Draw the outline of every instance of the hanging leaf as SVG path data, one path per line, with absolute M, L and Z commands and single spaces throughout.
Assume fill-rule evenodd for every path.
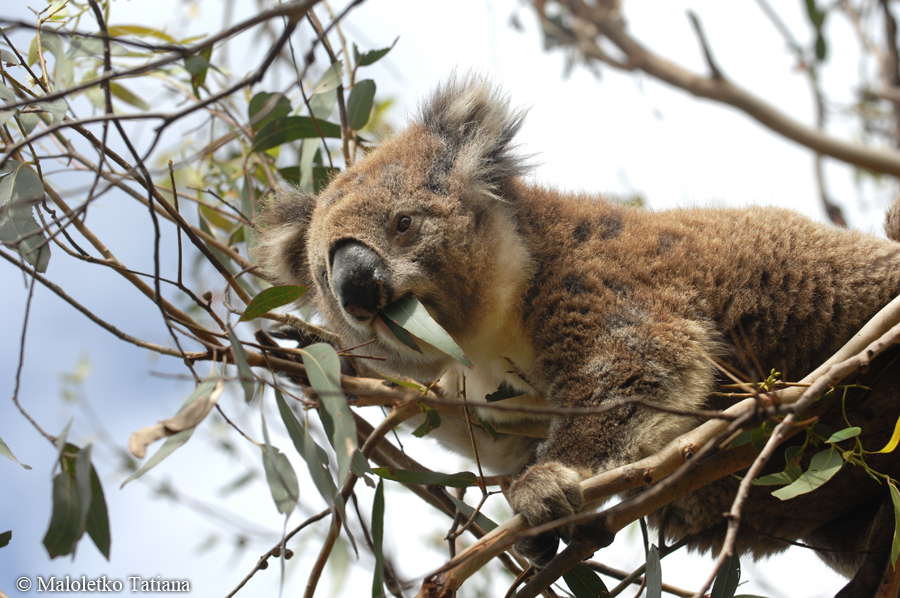
M 6 546 L 10 543 L 12 536 L 12 530 L 0 533 L 0 549 Z
M 333 426 L 332 442 L 337 456 L 338 466 L 338 483 L 342 484 L 349 472 L 357 447 L 356 424 L 340 385 L 340 359 L 335 351 L 329 344 L 318 343 L 305 348 L 302 357 L 310 383 L 318 395 L 321 403 L 331 418 Z
M 563 579 L 570 590 L 576 598 L 607 598 L 611 595 L 599 575 L 588 567 L 582 564 L 578 564 L 569 571 L 563 575 Z
M 363 129 L 369 120 L 373 105 L 376 89 L 376 85 L 373 80 L 367 79 L 356 83 L 351 91 L 347 104 L 348 126 L 354 130 L 358 130 Z
M 646 589 L 646 598 L 661 598 L 662 588 L 662 578 L 660 558 L 658 550 L 655 545 L 651 545 L 647 556 L 645 577 Z
M 135 472 L 124 481 L 120 487 L 139 477 L 154 467 L 170 454 L 189 440 L 195 428 L 190 426 L 179 431 L 169 434 L 160 449 Z M 180 414 L 195 403 L 202 405 L 207 413 L 206 404 L 211 409 L 223 389 L 223 385 L 218 371 L 213 370 L 208 378 L 198 386 L 185 402 L 178 414 Z M 133 434 L 131 440 L 131 452 L 141 459 L 146 452 L 146 447 L 149 442 L 143 444 L 151 438 L 155 439 L 160 432 L 166 435 L 165 422 L 146 428 Z M 191 413 L 196 416 L 197 412 L 192 409 Z M 211 395 L 217 393 L 214 401 Z
M 20 255 L 39 272 L 46 272 L 51 254 L 49 244 L 42 227 L 35 218 L 32 207 L 42 200 L 44 196 L 43 184 L 37 173 L 24 163 L 9 160 L 4 170 L 5 174 L 0 179 L 0 242 L 17 250 Z
M 245 397 L 245 402 L 248 403 L 252 402 L 256 387 L 256 380 L 249 365 L 247 353 L 242 344 L 235 334 L 233 328 L 228 328 L 228 335 L 232 347 L 236 366 Z
M 343 65 L 342 61 L 336 61 L 324 72 L 313 92 L 313 95 L 325 93 L 329 91 L 334 90 L 341 85 L 342 79 L 342 72 Z
M 449 335 L 430 315 L 422 304 L 413 295 L 409 294 L 384 308 L 381 313 L 391 320 L 423 341 L 446 353 L 470 368 L 474 367 L 462 350 Z
M 261 420 L 264 442 L 261 448 L 265 473 L 272 497 L 279 512 L 285 515 L 289 516 L 299 501 L 299 484 L 295 473 L 286 456 L 270 444 L 262 401 L 260 403 Z
M 373 472 L 380 477 L 394 481 L 407 484 L 428 485 L 438 485 L 458 488 L 463 487 L 474 486 L 477 482 L 477 478 L 475 474 L 471 472 L 461 472 L 454 474 L 446 474 L 434 472 L 426 472 L 403 470 L 385 467 L 373 468 Z
M 406 346 L 420 353 L 421 351 L 410 333 L 406 330 L 398 325 L 383 313 L 379 312 L 378 316 L 384 323 L 392 334 Z
M 261 316 L 276 308 L 286 305 L 295 301 L 306 292 L 307 288 L 301 285 L 285 285 L 281 286 L 271 287 L 262 291 L 255 296 L 245 310 L 239 321 L 243 322 L 251 320 Z
M 435 410 L 421 403 L 420 408 L 425 415 L 425 421 L 412 432 L 413 435 L 418 438 L 422 438 L 441 425 L 441 418 L 439 413 Z
M 739 583 L 741 572 L 739 558 L 738 554 L 735 552 L 727 559 L 718 572 L 711 591 L 710 598 L 733 598 Z
M 18 461 L 1 437 L 0 440 L 0 455 L 4 456 L 28 470 L 32 469 L 31 465 L 27 465 Z
M 461 514 L 468 519 L 471 519 L 474 515 L 474 522 L 487 532 L 492 531 L 499 525 L 480 512 L 476 513 L 474 508 L 450 494 L 445 495 L 454 503 Z
M 77 486 L 74 476 L 63 470 L 55 476 L 53 482 L 53 504 L 50 524 L 43 540 L 44 545 L 51 559 L 72 553 L 84 529 L 79 527 L 79 517 L 80 509 Z
M 373 504 L 371 529 L 373 546 L 373 550 L 375 558 L 375 567 L 373 579 L 373 587 L 372 592 L 373 598 L 379 598 L 385 596 L 383 579 L 384 569 L 383 546 L 384 524 L 384 497 L 383 480 L 379 480 L 376 490 Z
M 887 444 L 884 448 L 880 450 L 869 454 L 876 454 L 889 453 L 896 449 L 896 448 L 900 442 L 900 418 L 898 418 L 891 438 Z
M 891 563 L 892 567 L 896 568 L 897 561 L 900 554 L 900 495 L 893 479 L 889 479 L 888 484 L 894 509 L 895 523 L 895 527 L 892 544 L 891 553 Z

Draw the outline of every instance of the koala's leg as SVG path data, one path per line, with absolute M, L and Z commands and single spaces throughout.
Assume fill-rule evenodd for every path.
M 536 462 L 516 479 L 506 494 L 514 512 L 523 515 L 532 527 L 578 513 L 584 502 L 579 484 L 584 479 L 655 453 L 676 437 L 699 424 L 698 418 L 673 414 L 652 409 L 653 403 L 690 412 L 703 406 L 714 381 L 714 371 L 703 353 L 714 345 L 703 341 L 706 337 L 703 330 L 694 322 L 677 321 L 664 324 L 657 320 L 647 324 L 624 325 L 589 344 L 565 343 L 545 359 L 544 379 L 551 381 L 544 391 L 551 404 L 562 407 L 588 407 L 602 410 L 596 414 L 555 416 L 547 439 L 539 448 Z M 553 531 L 525 538 L 516 545 L 516 550 L 539 566 L 546 564 L 556 553 L 559 538 L 569 541 L 572 527 L 570 523 Z

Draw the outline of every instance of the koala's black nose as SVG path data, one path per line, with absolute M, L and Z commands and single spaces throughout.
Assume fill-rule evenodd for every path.
M 332 258 L 332 287 L 343 309 L 349 314 L 359 320 L 364 321 L 372 317 L 389 302 L 393 294 L 389 279 L 387 268 L 382 260 L 372 249 L 361 243 L 354 241 L 341 244 L 334 252 Z

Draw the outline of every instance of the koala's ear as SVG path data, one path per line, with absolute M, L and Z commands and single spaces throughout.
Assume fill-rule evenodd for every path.
M 511 142 L 522 125 L 525 111 L 511 109 L 508 97 L 483 77 L 469 76 L 463 79 L 452 78 L 438 87 L 428 101 L 422 106 L 420 120 L 427 132 L 440 138 L 447 144 L 445 154 L 438 159 L 441 172 L 432 173 L 432 177 L 460 175 L 469 188 L 496 198 L 500 185 L 504 180 L 524 174 L 529 169 L 523 158 L 517 155 Z M 434 181 L 440 186 L 445 181 Z
M 316 196 L 294 189 L 290 190 L 276 190 L 267 197 L 254 223 L 259 231 L 259 241 L 252 251 L 262 268 L 263 274 L 275 284 L 298 284 L 308 287 L 305 299 L 312 295 L 313 281 L 310 274 L 307 253 L 307 234 L 317 200 Z

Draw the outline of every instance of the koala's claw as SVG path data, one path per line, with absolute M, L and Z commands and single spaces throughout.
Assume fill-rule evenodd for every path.
M 573 470 L 558 463 L 538 463 L 531 467 L 511 485 L 507 492 L 507 498 L 515 513 L 523 515 L 530 526 L 537 526 L 575 514 L 583 507 L 584 501 L 580 486 L 581 477 Z M 553 530 L 524 538 L 515 545 L 515 551 L 539 567 L 546 565 L 556 554 L 560 538 L 568 544 L 575 524 L 570 522 Z

